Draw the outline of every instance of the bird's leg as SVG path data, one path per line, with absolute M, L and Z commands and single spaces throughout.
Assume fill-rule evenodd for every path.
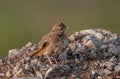
M 54 64 L 53 63 L 48 55 L 46 55 L 46 57 L 50 63 L 50 64 Z M 52 60 L 54 60 L 56 64 L 58 64 L 57 60 L 55 58 Z
M 53 64 L 51 60 L 47 54 L 46 56 L 47 58 L 51 65 L 52 64 Z
M 54 58 L 55 63 L 58 64 L 58 61 Z

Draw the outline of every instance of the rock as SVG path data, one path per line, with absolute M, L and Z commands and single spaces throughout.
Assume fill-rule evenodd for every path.
M 43 76 L 43 74 L 37 70 L 35 70 L 36 75 L 38 79 L 41 78 L 39 79 L 44 79 Z
M 98 76 L 98 79 L 104 79 L 100 76 Z
M 118 36 L 117 38 L 116 36 L 116 40 L 119 44 L 120 42 L 120 36 Z
M 9 58 L 13 58 L 17 56 L 18 55 L 22 54 L 22 52 L 18 49 L 11 49 L 13 50 L 9 50 L 9 55 L 8 56 Z
M 71 35 L 69 38 L 70 41 L 74 41 L 75 39 L 75 35 Z
M 58 67 L 59 69 L 59 66 L 55 64 L 54 65 L 50 67 L 47 71 L 45 75 L 45 79 L 47 78 L 51 78 L 54 74 L 54 78 L 55 76 L 54 71 L 57 70 L 59 71 Z M 60 74 L 56 74 L 56 75 L 60 75 L 61 73 Z
M 31 47 L 33 44 L 30 42 L 29 42 L 24 46 L 29 47 Z
M 112 76 L 108 76 L 107 79 L 116 79 Z
M 12 71 L 11 72 L 10 70 L 6 72 L 6 76 L 7 78 L 11 78 L 13 76 Z
M 3 58 L 0 57 L 0 65 L 4 64 L 3 63 Z
M 2 77 L 6 75 L 4 73 L 0 73 L 0 77 Z
M 95 70 L 92 70 L 90 77 L 90 79 L 97 79 L 98 77 L 98 75 Z
M 79 32 L 84 35 L 90 34 L 88 35 L 95 35 L 96 34 L 98 29 L 90 29 L 86 30 L 83 30 Z
M 120 65 L 116 65 L 114 70 L 118 73 L 120 73 Z
M 76 44 L 69 43 L 68 46 L 73 52 L 76 48 Z
M 110 70 L 106 69 L 104 69 L 105 75 L 107 75 L 107 76 L 112 74 L 112 72 Z
M 116 57 L 114 55 L 109 61 L 113 63 L 117 61 Z
M 58 58 L 60 61 L 65 61 L 66 60 L 68 56 L 67 52 L 63 52 L 62 54 L 61 52 Z
M 31 60 L 31 63 L 34 64 L 38 63 L 38 59 L 36 58 L 35 58 Z
M 31 47 L 31 51 L 37 50 L 38 49 L 37 44 L 35 44 Z
M 116 79 L 120 79 L 120 76 L 116 76 Z
M 95 51 L 93 49 L 90 54 L 90 58 L 93 59 L 97 58 L 97 55 Z
M 30 42 L 24 46 L 20 49 L 13 49 L 9 51 L 9 55 L 6 57 L 0 57 L 0 78 L 5 79 L 24 79 L 28 78 L 35 79 L 114 79 L 118 78 L 119 79 L 120 71 L 120 36 L 116 34 L 113 34 L 109 31 L 102 29 L 86 29 L 88 30 L 83 30 L 74 34 L 73 34 L 68 38 L 63 41 L 65 43 L 60 47 L 65 49 L 60 50 L 58 54 L 56 54 L 53 56 L 49 56 L 52 62 L 52 64 L 49 63 L 47 57 L 42 55 L 39 57 L 31 57 L 31 55 L 37 51 L 38 51 L 38 44 L 34 44 Z
M 64 65 L 62 68 L 66 71 L 64 72 L 69 72 L 71 68 L 69 65 Z
M 114 69 L 115 65 L 114 63 L 109 62 L 105 62 L 104 65 L 107 69 L 112 70 Z
M 116 55 L 119 53 L 120 49 L 120 47 L 118 45 L 116 48 L 116 45 L 111 44 L 110 43 L 108 52 L 113 54 Z
M 13 78 L 17 77 L 22 74 L 23 70 L 23 68 L 21 68 L 14 74 Z
M 104 35 L 101 33 L 96 33 L 95 36 L 97 39 L 102 40 L 104 39 Z

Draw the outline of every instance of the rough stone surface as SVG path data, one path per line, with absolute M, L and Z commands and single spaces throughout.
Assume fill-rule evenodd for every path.
M 59 54 L 53 57 L 54 56 L 49 56 L 53 64 L 50 64 L 46 57 L 42 55 L 38 58 L 31 58 L 30 55 L 37 51 L 38 48 L 37 45 L 30 42 L 24 46 L 19 49 L 14 49 L 9 51 L 8 56 L 4 58 L 2 57 L 0 57 L 0 79 L 119 79 L 120 77 L 120 36 L 116 34 L 113 34 L 109 31 L 107 31 L 103 29 L 90 29 L 86 30 L 83 30 L 74 34 L 70 35 L 69 39 L 70 41 L 69 43 L 66 41 L 68 44 L 66 48 Z

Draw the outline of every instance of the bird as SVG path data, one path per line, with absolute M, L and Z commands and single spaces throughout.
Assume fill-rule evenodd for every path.
M 50 63 L 51 64 L 52 64 L 51 59 L 50 61 L 49 55 L 54 56 L 60 53 L 62 50 L 63 49 L 65 48 L 67 44 L 66 43 L 66 39 L 68 42 L 68 39 L 66 35 L 66 31 L 67 29 L 66 25 L 63 24 L 65 23 L 58 21 L 60 22 L 58 22 L 54 25 L 53 26 L 49 33 L 42 37 L 41 41 L 38 43 L 38 48 L 37 52 L 36 52 L 31 56 L 34 57 L 40 57 L 42 55 L 46 56 Z

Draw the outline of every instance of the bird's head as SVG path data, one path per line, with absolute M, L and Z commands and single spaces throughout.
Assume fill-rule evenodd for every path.
M 51 30 L 51 32 L 55 32 L 63 34 L 67 33 L 66 32 L 66 26 L 61 22 L 57 22 L 53 27 Z

